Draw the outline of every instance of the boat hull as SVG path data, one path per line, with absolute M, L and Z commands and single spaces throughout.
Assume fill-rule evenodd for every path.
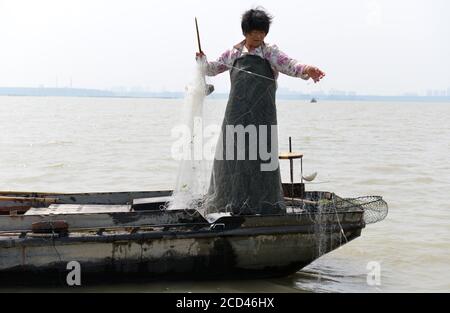
M 349 223 L 342 225 L 342 229 L 330 225 L 325 231 L 322 227 L 320 234 L 316 232 L 317 227 L 313 225 L 303 225 L 291 225 L 275 227 L 239 228 L 227 230 L 171 231 L 155 231 L 131 234 L 127 233 L 113 233 L 100 235 L 72 234 L 68 237 L 56 238 L 14 238 L 0 241 L 0 281 L 14 281 L 20 283 L 54 280 L 59 280 L 70 272 L 67 268 L 68 262 L 75 261 L 80 264 L 81 276 L 84 282 L 92 280 L 137 279 L 158 279 L 163 278 L 172 279 L 191 278 L 196 279 L 276 277 L 288 275 L 297 271 L 309 264 L 320 256 L 360 236 L 362 226 L 358 223 Z
M 74 269 L 69 264 L 79 264 L 82 284 L 92 281 L 111 281 L 167 279 L 216 279 L 276 277 L 285 276 L 298 271 L 323 255 L 360 236 L 364 226 L 364 210 L 358 208 L 342 211 L 324 211 L 318 204 L 321 199 L 332 199 L 333 195 L 327 192 L 306 192 L 306 200 L 291 198 L 287 203 L 289 208 L 285 214 L 236 216 L 224 215 L 214 220 L 207 220 L 196 210 L 164 210 L 169 191 L 144 192 L 71 194 L 32 194 L 12 192 L 4 193 L 0 205 L 8 215 L 0 216 L 0 284 L 56 283 L 66 285 L 66 278 Z M 56 232 L 55 225 L 65 225 L 64 231 Z M 27 212 L 23 215 L 16 213 L 23 205 Z M 113 212 L 114 206 L 121 206 L 121 212 Z M 127 206 L 130 212 L 122 212 L 123 206 Z M 145 201 L 135 201 L 147 197 Z

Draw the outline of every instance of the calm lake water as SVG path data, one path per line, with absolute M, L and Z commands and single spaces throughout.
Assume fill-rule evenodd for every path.
M 317 180 L 306 186 L 307 190 L 328 190 L 345 197 L 369 195 L 382 195 L 389 205 L 389 215 L 384 221 L 366 227 L 360 237 L 337 250 L 322 257 L 301 271 L 289 277 L 269 280 L 199 282 L 195 281 L 105 285 L 82 287 L 84 291 L 167 292 L 417 292 L 450 292 L 450 103 L 362 102 L 320 101 L 314 104 L 303 101 L 278 101 L 280 151 L 288 150 L 288 136 L 293 137 L 293 150 L 304 152 L 304 174 L 318 172 Z M 149 99 L 27 97 L 0 97 L 0 190 L 71 192 L 157 190 L 173 189 L 177 175 L 179 163 L 171 158 L 171 146 L 177 138 L 171 138 L 171 129 L 181 121 L 180 110 L 184 100 Z M 205 102 L 206 121 L 221 124 L 226 102 L 222 100 L 209 100 Z M 380 285 L 368 285 L 367 278 L 369 262 L 379 262 L 381 276 Z M 9 288 L 2 286 L 0 291 L 56 291 L 50 288 Z M 283 181 L 289 181 L 288 163 L 281 163 Z M 67 291 L 67 287 L 56 290 Z

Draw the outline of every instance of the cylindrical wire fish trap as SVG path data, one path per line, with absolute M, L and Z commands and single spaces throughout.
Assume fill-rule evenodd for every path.
M 333 193 L 325 192 L 306 192 L 306 198 L 316 203 L 303 207 L 312 212 L 329 213 L 338 212 L 338 213 L 356 210 L 362 210 L 365 224 L 371 224 L 384 220 L 388 213 L 388 204 L 383 200 L 381 196 L 365 196 L 353 198 L 342 198 Z
M 358 208 L 363 209 L 364 213 L 363 217 L 366 224 L 371 224 L 384 220 L 388 213 L 388 206 L 387 202 L 383 200 L 381 196 L 361 196 L 363 197 L 351 198 L 337 198 L 334 205 L 335 205 L 337 211 L 343 210 L 347 210 L 353 208 Z

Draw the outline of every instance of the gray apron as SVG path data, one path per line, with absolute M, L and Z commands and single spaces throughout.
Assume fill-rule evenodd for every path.
M 280 172 L 278 164 L 278 150 L 276 132 L 277 122 L 275 101 L 276 83 L 272 69 L 268 61 L 258 56 L 246 55 L 236 59 L 230 71 L 231 87 L 229 98 L 222 127 L 222 132 L 217 145 L 209 189 L 205 201 L 205 207 L 208 213 L 217 212 L 231 212 L 236 215 L 261 214 L 280 214 L 286 212 L 282 192 Z M 231 134 L 235 139 L 227 143 L 227 136 L 230 140 L 231 133 L 227 131 L 227 126 L 235 127 L 238 131 L 239 126 L 243 129 L 250 130 L 245 133 L 245 143 L 241 140 L 239 146 L 238 133 Z M 275 162 L 276 166 L 271 166 L 272 170 L 262 170 L 261 165 Z M 273 148 L 271 160 L 267 160 L 267 154 L 262 157 L 260 151 L 271 152 Z M 246 70 L 257 75 L 252 75 Z

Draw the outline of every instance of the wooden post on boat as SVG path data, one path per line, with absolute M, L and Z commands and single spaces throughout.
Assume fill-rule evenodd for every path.
M 302 162 L 303 154 L 299 153 L 292 152 L 292 141 L 290 136 L 289 139 L 289 152 L 282 153 L 279 155 L 279 159 L 286 159 L 290 161 L 290 181 L 291 185 L 290 192 L 290 196 L 292 200 L 297 197 L 303 197 L 304 193 L 303 174 L 303 167 Z M 299 195 L 295 195 L 294 171 L 293 164 L 293 160 L 299 158 L 301 162 L 301 179 Z
M 292 201 L 294 198 L 294 186 L 293 169 L 293 159 L 291 158 L 289 159 L 290 163 L 290 175 L 291 187 L 291 191 Z M 291 137 L 289 137 L 289 153 L 292 153 L 292 146 Z

